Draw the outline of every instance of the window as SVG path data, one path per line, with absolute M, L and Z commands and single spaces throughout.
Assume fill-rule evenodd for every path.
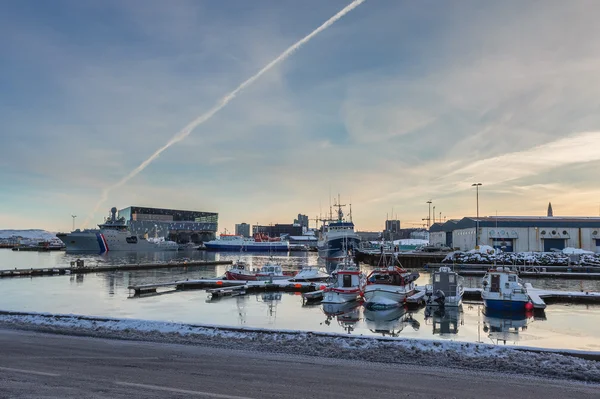
M 508 277 L 508 280 L 511 282 L 515 282 L 516 280 L 516 276 L 511 275 L 511 276 Z
M 449 283 L 455 283 L 455 275 L 451 274 L 449 274 L 448 277 Z
M 442 280 L 440 280 L 440 276 L 439 274 L 435 274 L 435 282 L 438 283 Z

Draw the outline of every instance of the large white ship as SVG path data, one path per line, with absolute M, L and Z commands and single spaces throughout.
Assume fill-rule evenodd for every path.
M 265 252 L 280 251 L 289 251 L 289 242 L 270 238 L 263 235 L 257 235 L 253 238 L 248 238 L 238 235 L 233 235 L 221 234 L 219 239 L 212 240 L 204 243 L 207 250 L 236 251 L 260 251 Z
M 338 260 L 344 258 L 350 253 L 359 248 L 360 238 L 354 230 L 354 225 L 352 221 L 351 212 L 348 220 L 344 219 L 344 215 L 342 209 L 343 205 L 339 204 L 339 198 L 335 207 L 337 207 L 337 219 L 331 219 L 323 220 L 324 224 L 317 244 L 319 255 L 322 259 L 329 260 Z
M 117 209 L 113 207 L 110 215 L 103 224 L 98 225 L 99 229 L 86 229 L 82 230 L 78 229 L 70 233 L 59 233 L 56 235 L 66 246 L 66 252 L 87 252 L 104 253 L 110 251 L 174 251 L 178 250 L 178 244 L 172 241 L 168 241 L 161 238 L 150 238 L 143 236 L 132 235 L 124 218 L 116 218 Z

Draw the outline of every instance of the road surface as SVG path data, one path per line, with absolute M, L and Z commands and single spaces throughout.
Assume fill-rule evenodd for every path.
M 192 398 L 241 399 L 342 398 L 346 399 L 385 398 L 497 398 L 516 397 L 532 399 L 557 397 L 580 398 L 598 397 L 600 386 L 468 371 L 350 361 L 326 358 L 318 358 L 249 352 L 204 347 L 78 337 L 0 329 L 0 398 L 78 398 Z

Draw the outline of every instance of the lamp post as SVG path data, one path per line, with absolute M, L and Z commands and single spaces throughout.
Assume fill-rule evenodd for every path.
M 428 222 L 428 228 L 430 227 L 431 217 L 431 206 L 432 202 L 431 200 L 427 200 L 429 201 L 425 202 L 429 204 Z
M 75 229 L 75 217 L 76 219 L 77 215 L 71 215 L 72 219 L 72 231 L 76 230 Z
M 437 207 L 433 206 L 433 224 L 435 224 L 435 208 Z
M 476 238 L 475 236 L 476 241 L 475 245 L 477 248 L 478 244 L 479 226 L 479 209 L 478 190 L 480 185 L 481 187 L 482 183 L 474 183 L 471 185 L 476 187 L 476 214 L 477 212 L 476 220 Z

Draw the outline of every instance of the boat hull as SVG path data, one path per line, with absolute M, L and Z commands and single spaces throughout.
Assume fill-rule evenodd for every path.
M 249 281 L 256 281 L 258 277 L 254 274 L 245 274 L 228 271 L 226 271 L 225 275 L 227 279 L 228 280 Z
M 354 290 L 348 290 L 344 291 L 340 290 L 332 290 L 324 292 L 323 296 L 322 303 L 337 304 L 348 303 L 346 302 L 356 301 L 360 296 L 360 292 L 359 288 Z
M 289 251 L 289 246 L 286 241 L 285 243 L 280 242 L 272 243 L 264 242 L 252 244 L 225 244 L 206 242 L 205 246 L 207 250 L 216 251 L 231 251 L 258 252 L 285 252 Z
M 458 307 L 462 305 L 462 296 L 449 296 L 451 297 L 446 296 L 443 305 L 445 307 Z M 441 305 L 432 300 L 431 302 L 427 302 L 426 305 L 429 306 L 436 307 Z
M 341 236 L 334 238 L 325 240 L 318 245 L 318 249 L 319 255 L 322 259 L 331 260 L 341 259 L 347 256 L 347 251 L 359 248 L 360 239 L 356 236 Z
M 493 311 L 510 312 L 525 312 L 526 310 L 525 306 L 528 301 L 503 300 L 495 299 L 484 299 L 483 301 L 486 308 Z
M 159 243 L 153 243 L 143 238 L 136 237 L 132 236 L 128 231 L 107 230 L 98 230 L 76 231 L 66 234 L 57 234 L 57 237 L 66 245 L 66 252 L 73 253 L 103 253 L 111 251 L 129 251 L 133 252 L 144 251 L 174 251 L 178 250 L 178 245 L 163 245 Z
M 385 307 L 392 306 L 396 306 L 403 303 L 408 296 L 412 295 L 415 291 L 407 291 L 401 287 L 375 284 L 373 285 L 368 285 L 365 290 L 364 295 L 365 305 L 371 307 L 380 306 Z

